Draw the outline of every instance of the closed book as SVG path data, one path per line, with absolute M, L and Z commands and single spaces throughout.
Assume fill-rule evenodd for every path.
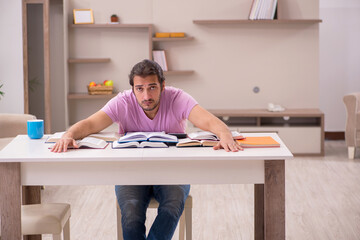
M 243 139 L 237 140 L 236 140 L 240 145 L 241 147 L 246 148 L 257 148 L 276 147 L 280 147 L 280 144 L 276 141 L 270 136 L 262 136 L 258 137 L 247 137 Z
M 249 15 L 249 19 L 251 20 L 255 20 L 256 12 L 259 2 L 259 0 L 253 0 L 251 8 Z
M 169 38 L 170 37 L 170 33 L 168 32 L 156 32 L 155 35 L 156 38 Z
M 181 38 L 185 37 L 185 33 L 183 32 L 171 32 L 170 35 L 170 37 L 175 38 Z
M 165 51 L 163 50 L 153 50 L 153 60 L 160 65 L 163 71 L 168 71 L 167 61 L 166 58 Z

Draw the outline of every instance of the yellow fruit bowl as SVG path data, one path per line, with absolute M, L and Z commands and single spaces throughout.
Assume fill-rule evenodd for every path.
M 108 86 L 102 85 L 98 86 L 98 85 L 96 86 L 87 86 L 88 88 L 88 94 L 93 95 L 108 95 L 113 93 L 113 86 Z

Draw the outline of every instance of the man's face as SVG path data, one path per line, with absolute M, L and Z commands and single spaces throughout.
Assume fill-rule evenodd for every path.
M 133 91 L 136 97 L 137 101 L 141 107 L 147 114 L 156 113 L 159 107 L 161 93 L 163 89 L 161 88 L 160 84 L 156 75 L 151 75 L 144 78 L 137 76 L 134 77 L 134 84 Z

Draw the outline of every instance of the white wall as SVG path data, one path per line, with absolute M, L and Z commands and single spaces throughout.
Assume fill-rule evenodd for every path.
M 325 131 L 344 131 L 345 127 L 346 113 L 342 98 L 345 94 L 360 91 L 360 0 L 320 0 L 320 18 L 324 20 L 320 27 L 320 108 L 325 114 Z
M 21 0 L 8 1 L 6 0 L 0 0 L 0 85 L 5 84 L 1 89 L 6 94 L 0 101 L 0 113 L 24 113 L 23 80 L 23 74 L 22 29 L 22 13 Z
M 269 102 L 280 104 L 288 108 L 319 108 L 319 102 L 319 24 L 269 24 L 201 25 L 192 23 L 196 19 L 247 19 L 252 1 L 244 0 L 230 0 L 221 2 L 216 0 L 176 1 L 152 0 L 137 0 L 133 5 L 127 0 L 110 0 L 104 5 L 95 0 L 82 1 L 70 0 L 70 8 L 91 8 L 94 12 L 95 23 L 107 23 L 112 12 L 118 14 L 122 23 L 153 23 L 156 31 L 180 31 L 195 37 L 194 41 L 174 43 L 156 43 L 155 48 L 166 49 L 169 70 L 194 70 L 196 74 L 185 76 L 168 76 L 166 84 L 181 88 L 190 93 L 203 106 L 209 109 L 266 108 Z M 125 32 L 120 30 L 88 29 L 69 29 L 69 56 L 111 57 L 111 62 L 107 64 L 70 66 L 69 90 L 77 92 L 86 91 L 86 84 L 92 80 L 102 81 L 110 76 L 115 82 L 115 87 L 121 91 L 129 88 L 127 76 L 133 65 L 144 57 L 134 57 L 141 52 L 147 56 L 147 38 L 140 42 L 141 34 L 138 30 Z M 318 0 L 288 0 L 281 3 L 282 15 L 285 19 L 287 11 L 291 13 L 291 18 L 318 18 Z M 95 100 L 71 100 L 70 124 L 95 112 Z M 256 86 L 261 89 L 257 94 L 252 91 Z M 130 40 L 133 35 L 136 39 Z M 72 16 L 71 10 L 68 14 Z
M 360 50 L 359 44 L 360 40 L 360 1 L 356 0 L 320 0 L 320 17 L 324 22 L 320 24 L 320 79 L 319 102 L 320 107 L 325 113 L 325 131 L 343 131 L 345 123 L 345 110 L 342 101 L 343 95 L 351 92 L 360 91 Z M 5 91 L 5 97 L 0 100 L 0 112 L 5 112 L 22 113 L 24 108 L 23 97 L 22 40 L 21 17 L 21 0 L 12 1 L 0 0 L 0 84 L 4 83 L 3 91 Z M 108 9 L 105 15 L 115 12 L 119 12 L 121 8 L 118 9 Z M 208 9 L 212 9 L 211 5 L 219 7 L 214 3 L 206 5 Z M 153 18 L 152 13 L 150 10 L 146 18 Z M 191 44 L 183 44 L 187 48 L 191 48 Z M 126 17 L 127 12 L 123 10 L 124 17 Z M 214 14 L 219 11 L 213 11 Z

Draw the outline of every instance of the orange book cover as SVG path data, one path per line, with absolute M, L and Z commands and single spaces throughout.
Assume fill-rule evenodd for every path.
M 241 146 L 245 148 L 270 147 L 280 147 L 280 144 L 273 139 L 272 137 L 268 136 L 262 136 L 260 137 L 246 137 L 245 139 L 237 140 L 237 141 Z
M 169 38 L 170 37 L 170 33 L 168 32 L 156 32 L 155 35 L 156 38 Z
M 185 37 L 185 33 L 183 32 L 171 32 L 170 34 L 170 38 L 171 37 L 175 38 L 173 37 L 177 38 L 176 37 L 180 38 Z

